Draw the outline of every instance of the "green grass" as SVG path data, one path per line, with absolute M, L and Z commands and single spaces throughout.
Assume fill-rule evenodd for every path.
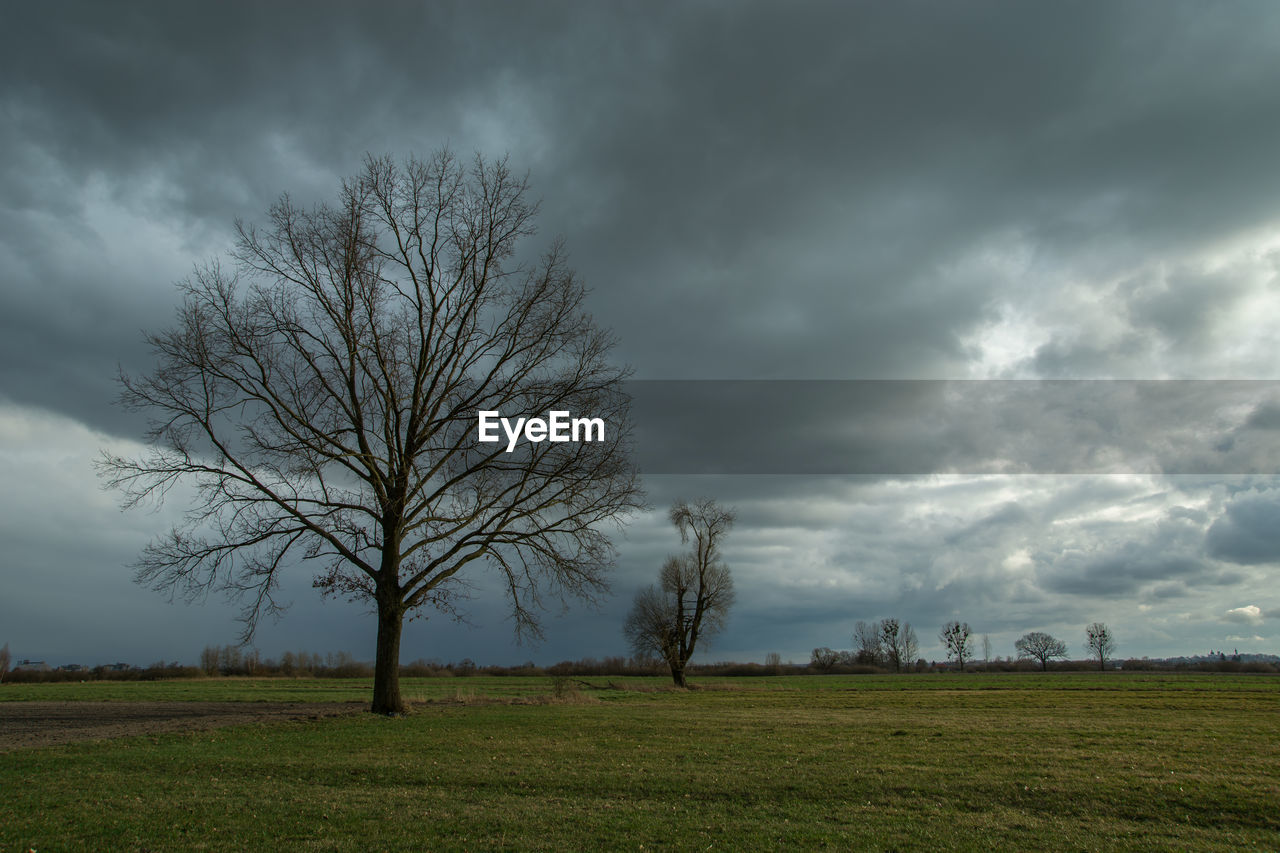
M 941 690 L 1024 690 L 1042 688 L 1058 691 L 1131 689 L 1204 692 L 1209 691 L 1280 693 L 1280 678 L 1268 675 L 1092 672 L 1056 673 L 984 673 L 901 675 L 737 677 L 691 677 L 692 684 L 716 689 L 775 690 L 806 693 L 816 690 L 900 691 Z M 234 677 L 187 680 L 62 682 L 42 684 L 0 683 L 0 701 L 296 701 L 300 702 L 365 701 L 371 697 L 371 678 L 250 678 Z M 551 677 L 478 676 L 474 677 L 402 678 L 402 693 L 407 700 L 420 702 L 461 697 L 517 698 L 549 693 L 553 686 Z M 665 688 L 672 684 L 669 677 L 636 677 L 599 676 L 572 679 L 602 688 L 611 684 L 631 688 Z
M 55 747 L 0 755 L 0 850 L 300 849 L 304 850 L 770 848 L 892 849 L 1280 849 L 1280 678 L 1092 674 L 1033 675 L 700 679 L 706 691 L 653 691 L 661 679 L 584 679 L 644 689 L 586 690 L 562 703 L 529 701 L 551 691 L 550 679 L 491 678 L 406 680 L 405 693 L 425 701 L 410 717 L 390 720 L 364 715 Z M 269 699 L 366 698 L 367 682 L 212 680 L 177 684 L 108 685 L 124 694 L 94 694 L 93 685 L 4 685 L 0 696 L 15 698 Z

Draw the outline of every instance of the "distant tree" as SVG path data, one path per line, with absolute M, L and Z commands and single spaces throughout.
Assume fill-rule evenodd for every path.
M 0 682 L 3 682 L 4 678 L 8 671 L 11 660 L 11 656 L 8 644 L 6 642 L 0 649 Z
M 855 625 L 852 637 L 853 651 L 856 663 L 871 666 L 879 666 L 883 661 L 884 657 L 879 623 L 859 620 Z
M 1014 643 L 1021 659 L 1034 659 L 1040 661 L 1042 670 L 1046 670 L 1048 660 L 1055 658 L 1065 658 L 1067 654 L 1067 644 L 1044 632 L 1029 632 Z
M 232 675 L 239 674 L 242 670 L 242 652 L 240 646 L 226 645 L 220 649 L 219 656 L 219 671 L 224 675 Z
M 840 653 L 835 651 L 828 647 L 819 647 L 812 650 L 810 666 L 822 672 L 828 672 L 836 666 L 840 659 Z
M 989 663 L 991 659 L 991 653 L 992 647 L 989 634 L 984 634 L 982 642 L 983 646 L 984 664 Z
M 880 654 L 890 668 L 897 672 L 903 671 L 918 656 L 918 642 L 915 632 L 909 623 L 900 622 L 897 618 L 886 618 L 880 621 L 878 634 Z
M 909 622 L 904 622 L 899 637 L 899 659 L 905 669 L 912 661 L 918 658 L 919 648 L 918 636 Z
M 1086 629 L 1087 647 L 1093 656 L 1098 659 L 1100 670 L 1105 670 L 1105 661 L 1114 654 L 1117 644 L 1111 631 L 1104 623 L 1096 622 L 1089 625 Z
M 780 674 L 782 669 L 782 661 L 780 653 L 775 652 L 771 652 L 766 655 L 765 662 L 765 667 L 773 672 L 773 674 Z
M 944 624 L 938 636 L 949 658 L 955 658 L 959 669 L 963 672 L 965 660 L 972 656 L 970 647 L 971 629 L 967 622 L 953 620 Z
M 636 656 L 655 654 L 663 659 L 669 667 L 675 686 L 686 687 L 685 670 L 698 642 L 722 630 L 735 596 L 730 570 L 720 557 L 720 542 L 736 521 L 734 511 L 720 507 L 714 500 L 706 499 L 691 504 L 681 499 L 673 506 L 668 517 L 680 532 L 682 544 L 694 543 L 690 554 L 668 557 L 661 570 L 658 584 L 639 591 L 622 629 Z
M 219 674 L 219 660 L 220 652 L 219 647 L 205 646 L 200 655 L 200 668 L 206 675 L 211 676 Z
M 895 618 L 886 618 L 879 621 L 879 640 L 881 653 L 889 668 L 896 672 L 900 672 L 903 658 L 900 654 L 899 639 L 901 628 L 899 621 Z

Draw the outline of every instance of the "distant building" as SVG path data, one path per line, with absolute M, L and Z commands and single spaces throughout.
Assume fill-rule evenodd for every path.
M 13 667 L 14 671 L 22 670 L 44 672 L 49 671 L 49 667 L 45 661 L 37 661 L 24 659 L 15 663 Z

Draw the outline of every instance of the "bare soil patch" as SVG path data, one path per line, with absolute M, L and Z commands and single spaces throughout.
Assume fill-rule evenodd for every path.
M 311 720 L 358 713 L 368 708 L 364 702 L 295 703 L 287 702 L 148 702 L 37 701 L 33 702 L 0 702 L 0 752 L 87 740 L 106 739 L 166 732 L 200 730 L 240 724 L 294 720 Z

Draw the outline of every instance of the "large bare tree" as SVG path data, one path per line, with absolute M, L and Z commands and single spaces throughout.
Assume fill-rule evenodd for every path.
M 504 161 L 462 163 L 443 150 L 423 161 L 369 157 L 358 175 L 343 182 L 337 203 L 304 210 L 282 196 L 261 228 L 239 224 L 233 269 L 206 265 L 181 285 L 185 299 L 174 328 L 147 336 L 160 364 L 146 376 L 122 378 L 124 404 L 151 413 L 150 452 L 139 459 L 105 456 L 100 464 L 108 485 L 124 490 L 126 506 L 162 496 L 181 481 L 195 486 L 199 499 L 180 524 L 147 547 L 137 564 L 138 581 L 195 597 L 214 587 L 245 598 L 245 640 L 263 613 L 277 613 L 279 574 L 300 559 L 322 562 L 314 583 L 326 593 L 369 601 L 378 615 L 373 712 L 400 713 L 399 647 L 403 621 L 429 607 L 453 613 L 468 573 L 483 565 L 495 570 L 505 589 L 517 632 L 536 634 L 543 595 L 592 597 L 603 590 L 614 554 L 608 531 L 642 502 L 629 451 L 629 404 L 620 384 L 627 372 L 608 360 L 613 341 L 583 309 L 584 288 L 568 268 L 559 242 L 537 260 L 519 260 L 516 247 L 533 233 L 537 206 Z M 595 441 L 478 442 L 478 411 L 543 418 L 558 410 L 605 421 Z
M 685 670 L 698 641 L 722 630 L 735 595 L 730 570 L 720 557 L 720 542 L 735 522 L 733 510 L 721 508 L 714 500 L 705 499 L 691 504 L 682 499 L 673 505 L 668 517 L 681 533 L 682 544 L 694 544 L 690 553 L 668 557 L 661 570 L 658 584 L 639 591 L 624 625 L 624 633 L 637 656 L 658 655 L 668 664 L 675 686 L 687 687 Z

